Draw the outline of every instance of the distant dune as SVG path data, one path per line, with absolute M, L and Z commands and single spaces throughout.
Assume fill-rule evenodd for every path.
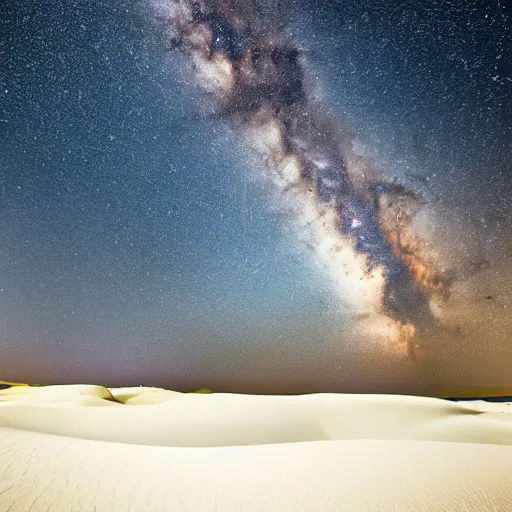
M 512 398 L 512 388 L 508 387 L 470 387 L 466 388 L 442 388 L 436 395 L 444 397 L 464 399 L 462 398 L 482 398 L 503 397 Z
M 511 511 L 512 495 L 512 403 L 490 403 L 478 400 L 458 403 L 432 398 L 389 395 L 316 394 L 296 396 L 269 396 L 220 394 L 187 394 L 156 388 L 110 388 L 87 385 L 37 387 L 17 386 L 0 391 L 0 511 L 149 511 L 171 510 L 176 511 L 426 511 Z

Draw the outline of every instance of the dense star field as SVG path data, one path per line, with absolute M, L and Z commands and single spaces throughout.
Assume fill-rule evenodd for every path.
M 87 381 L 111 385 L 158 385 L 180 389 L 203 386 L 230 391 L 272 392 L 357 391 L 434 393 L 454 387 L 509 386 L 512 355 L 512 54 L 511 8 L 501 2 L 394 2 L 238 0 L 51 1 L 2 2 L 0 48 L 0 372 L 3 379 L 46 383 Z

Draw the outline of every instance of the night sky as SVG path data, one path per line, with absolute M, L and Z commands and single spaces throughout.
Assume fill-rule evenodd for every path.
M 178 389 L 209 387 L 217 390 L 270 393 L 326 391 L 423 392 L 449 386 L 512 386 L 512 12 L 504 1 L 291 1 L 265 0 L 264 10 L 282 36 L 299 51 L 308 94 L 350 137 L 355 152 L 371 161 L 382 182 L 399 184 L 421 197 L 421 208 L 412 226 L 431 251 L 449 287 L 438 323 L 425 334 L 420 361 L 400 356 L 359 332 L 363 321 L 302 238 L 286 203 L 268 175 L 272 172 L 230 118 L 198 84 L 191 62 L 170 39 L 162 13 L 167 3 L 148 0 L 3 0 L 0 4 L 0 378 L 8 380 L 47 383 L 87 382 L 109 385 L 155 385 Z M 220 30 L 217 51 L 226 52 L 225 31 Z M 206 23 L 202 10 L 194 23 Z

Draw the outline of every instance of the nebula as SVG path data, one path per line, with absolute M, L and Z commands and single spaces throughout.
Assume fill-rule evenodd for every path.
M 418 357 L 424 333 L 436 326 L 439 321 L 431 304 L 449 293 L 450 281 L 436 269 L 436 259 L 426 243 L 413 231 L 413 218 L 422 206 L 422 197 L 399 182 L 383 180 L 369 160 L 355 153 L 350 134 L 341 121 L 330 117 L 314 95 L 305 57 L 296 43 L 285 35 L 278 20 L 261 5 L 249 0 L 170 0 L 158 7 L 159 17 L 164 23 L 170 47 L 185 54 L 192 65 L 197 83 L 210 98 L 216 110 L 266 159 L 273 181 L 281 192 L 280 196 L 293 212 L 303 240 L 332 278 L 340 297 L 350 308 L 367 335 L 387 340 L 396 350 L 412 358 Z

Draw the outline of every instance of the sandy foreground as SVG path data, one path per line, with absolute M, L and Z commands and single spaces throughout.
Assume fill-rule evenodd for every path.
M 185 394 L 154 388 L 129 388 L 109 389 L 97 386 L 77 385 L 73 386 L 15 387 L 0 391 L 0 511 L 218 511 L 431 511 L 512 511 L 512 404 L 477 401 L 454 403 L 438 399 L 406 396 L 323 394 L 295 396 L 265 396 L 222 394 Z

